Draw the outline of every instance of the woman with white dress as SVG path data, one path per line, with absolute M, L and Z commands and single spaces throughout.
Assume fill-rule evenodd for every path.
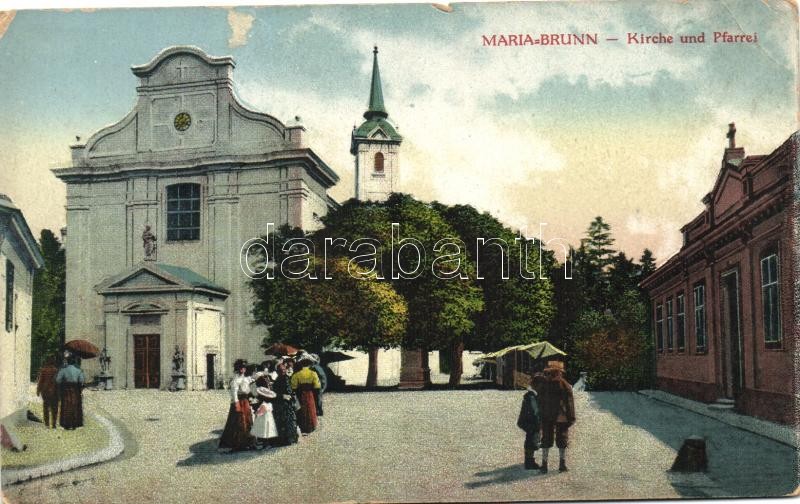
M 250 434 L 256 438 L 263 448 L 269 445 L 271 440 L 278 437 L 278 433 L 277 428 L 273 414 L 273 407 L 272 400 L 278 395 L 267 387 L 259 386 L 256 390 L 256 396 L 259 401 L 254 408 L 254 412 L 255 418 L 251 429 Z

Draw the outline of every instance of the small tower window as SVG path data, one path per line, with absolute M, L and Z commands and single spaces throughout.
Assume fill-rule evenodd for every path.
M 379 152 L 375 154 L 374 161 L 374 171 L 377 173 L 383 173 L 384 171 L 384 155 Z

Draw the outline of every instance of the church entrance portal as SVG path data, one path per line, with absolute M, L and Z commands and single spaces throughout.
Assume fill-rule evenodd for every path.
M 144 335 L 134 335 L 134 382 L 136 388 L 159 388 L 160 384 L 160 335 L 156 334 L 148 334 Z

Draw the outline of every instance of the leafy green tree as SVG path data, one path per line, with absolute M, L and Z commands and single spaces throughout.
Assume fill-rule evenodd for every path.
M 320 352 L 336 335 L 335 320 L 314 301 L 314 289 L 319 280 L 287 278 L 280 266 L 291 253 L 282 251 L 288 240 L 306 238 L 302 231 L 284 226 L 276 233 L 264 238 L 274 242 L 275 256 L 269 258 L 271 264 L 267 264 L 264 256 L 256 256 L 260 263 L 254 270 L 259 271 L 266 265 L 275 276 L 271 279 L 265 276 L 251 281 L 251 288 L 254 294 L 253 314 L 256 322 L 265 325 L 268 329 L 268 333 L 261 345 L 266 348 L 274 343 L 285 343 L 313 351 Z M 259 248 L 253 248 L 253 254 L 264 253 Z M 316 269 L 317 264 L 315 259 L 312 265 Z
M 625 292 L 620 299 L 616 300 L 612 308 L 603 312 L 589 311 L 583 313 L 574 327 L 579 334 L 572 361 L 573 366 L 588 371 L 588 383 L 591 388 L 598 390 L 634 390 L 649 386 L 654 365 L 650 340 L 646 328 L 647 310 L 641 299 L 639 290 L 632 289 Z
M 404 298 L 397 294 L 390 283 L 379 281 L 376 273 L 367 274 L 365 269 L 357 266 L 360 276 L 353 276 L 352 266 L 346 257 L 338 257 L 328 261 L 328 271 L 332 279 L 315 283 L 311 291 L 311 298 L 327 316 L 327 320 L 332 320 L 337 333 L 331 342 L 337 346 L 346 349 L 357 349 L 368 353 L 369 361 L 366 385 L 371 388 L 377 385 L 378 363 L 378 349 L 398 346 L 402 341 L 406 331 L 408 309 Z
M 42 364 L 48 356 L 57 354 L 64 340 L 66 275 L 65 254 L 61 244 L 52 231 L 43 228 L 40 235 L 39 246 L 44 258 L 44 268 L 34 274 L 32 301 L 31 359 L 31 379 L 35 378 Z
M 429 350 L 453 350 L 460 357 L 464 342 L 475 330 L 475 316 L 484 308 L 481 291 L 474 281 L 474 271 L 466 252 L 462 247 L 448 246 L 445 252 L 453 254 L 451 262 L 436 261 L 436 247 L 440 240 L 448 238 L 457 238 L 458 234 L 446 221 L 433 205 L 421 202 L 408 195 L 395 193 L 391 195 L 385 204 L 392 222 L 399 224 L 396 238 L 414 238 L 425 253 L 419 256 L 409 248 L 405 248 L 405 254 L 399 253 L 396 258 L 406 271 L 419 270 L 419 275 L 413 278 L 390 278 L 394 288 L 407 300 L 409 311 L 409 321 L 404 346 L 408 348 L 420 348 L 426 357 Z M 459 383 L 462 371 L 461 362 L 454 362 L 451 371 L 450 383 Z M 458 276 L 447 280 L 440 277 L 458 269 Z
M 587 230 L 587 236 L 573 253 L 573 280 L 564 280 L 554 271 L 556 315 L 551 334 L 552 340 L 569 354 L 568 376 L 575 378 L 580 370 L 588 371 L 590 384 L 593 388 L 625 389 L 645 386 L 651 381 L 653 366 L 651 332 L 647 297 L 639 286 L 641 279 L 655 269 L 655 260 L 651 252 L 645 248 L 639 265 L 622 252 L 616 253 L 612 247 L 614 242 L 610 226 L 597 216 Z
M 612 257 L 610 268 L 606 272 L 606 277 L 607 289 L 605 307 L 611 307 L 614 303 L 614 301 L 621 298 L 625 292 L 632 289 L 636 291 L 641 274 L 641 269 L 632 259 L 628 258 L 624 252 L 620 252 Z
M 466 251 L 471 264 L 478 265 L 474 283 L 480 287 L 483 295 L 483 309 L 477 312 L 475 318 L 475 330 L 463 343 L 471 350 L 493 351 L 508 346 L 545 339 L 555 310 L 552 301 L 552 282 L 547 276 L 540 278 L 540 254 L 538 242 L 528 243 L 526 248 L 520 249 L 520 241 L 514 232 L 488 213 L 481 213 L 469 205 L 446 206 L 435 202 L 434 206 L 467 246 Z M 453 371 L 460 371 L 463 344 L 452 348 Z M 549 272 L 553 263 L 552 254 L 542 257 L 542 269 Z M 479 247 L 477 239 L 486 240 Z M 530 278 L 522 278 L 522 272 Z
M 279 341 L 319 352 L 326 346 L 364 350 L 369 356 L 368 387 L 377 385 L 377 358 L 379 347 L 387 348 L 399 345 L 405 335 L 407 319 L 407 306 L 404 299 L 396 293 L 390 283 L 378 280 L 377 272 L 371 275 L 366 274 L 366 268 L 350 261 L 341 251 L 332 250 L 330 255 L 325 255 L 323 232 L 316 236 L 306 236 L 300 230 L 284 227 L 268 238 L 274 245 L 274 257 L 270 257 L 274 279 L 265 277 L 251 282 L 255 296 L 254 315 L 257 321 L 267 326 L 270 331 L 263 342 L 264 348 Z M 293 254 L 305 253 L 306 249 L 284 251 L 288 242 L 303 238 L 314 252 L 308 259 L 308 276 L 294 279 L 292 273 L 300 273 L 307 263 L 297 261 L 298 269 L 287 266 L 287 261 L 293 260 Z M 358 205 L 350 205 L 348 212 L 359 213 Z M 368 216 L 363 224 L 374 224 Z M 357 230 L 360 224 L 354 224 L 353 231 Z M 258 272 L 262 267 L 253 267 Z
M 586 264 L 585 250 L 581 248 L 577 249 L 571 248 L 568 263 L 566 269 L 570 274 L 570 278 L 566 278 L 564 265 L 555 265 L 552 269 L 551 277 L 553 281 L 553 301 L 555 313 L 548 338 L 552 343 L 566 352 L 569 356 L 573 355 L 578 337 L 578 333 L 575 329 L 576 318 L 591 308 L 591 305 L 586 284 L 586 277 L 583 272 Z M 572 366 L 567 366 L 567 372 L 569 379 L 577 376 L 577 370 Z

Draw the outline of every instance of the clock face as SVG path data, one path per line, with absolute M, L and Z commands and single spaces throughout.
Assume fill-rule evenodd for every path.
M 180 112 L 175 116 L 174 121 L 174 127 L 179 131 L 185 131 L 190 127 L 192 122 L 191 117 L 188 113 L 184 112 Z

